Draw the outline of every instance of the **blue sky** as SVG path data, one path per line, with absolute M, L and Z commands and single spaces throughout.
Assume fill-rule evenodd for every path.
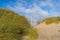
M 60 0 L 0 0 L 0 8 L 3 8 L 11 10 L 18 13 L 19 14 L 24 16 L 28 18 L 32 25 L 36 25 L 38 21 L 39 21 L 47 17 L 58 16 L 60 16 Z

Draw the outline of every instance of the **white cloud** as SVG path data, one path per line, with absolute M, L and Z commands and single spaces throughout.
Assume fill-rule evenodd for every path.
M 40 7 L 45 6 L 49 6 L 47 7 L 53 8 L 54 7 L 54 3 L 53 5 L 52 0 L 48 0 L 44 1 L 41 1 L 40 3 Z
M 38 6 L 34 3 L 32 8 L 26 8 L 22 6 L 22 3 L 21 5 L 18 1 L 15 6 L 11 7 L 13 6 L 8 5 L 7 9 L 8 7 L 9 9 L 19 13 L 22 12 L 24 12 L 26 17 L 29 19 L 30 19 L 31 23 L 31 24 L 36 25 L 38 20 L 43 18 L 40 17 L 44 17 L 44 18 L 48 16 L 48 12 L 44 10 L 43 10 Z M 20 5 L 19 6 L 19 4 L 20 4 Z

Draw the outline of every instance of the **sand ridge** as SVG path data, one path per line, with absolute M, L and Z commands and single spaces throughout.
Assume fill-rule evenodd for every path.
M 56 24 L 58 23 L 47 24 L 46 25 L 45 22 L 41 23 L 34 27 L 37 29 L 38 33 L 38 35 L 39 35 L 37 40 L 60 40 L 60 23 Z

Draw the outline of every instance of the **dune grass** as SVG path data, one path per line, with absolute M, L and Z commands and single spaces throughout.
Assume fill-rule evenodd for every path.
M 29 35 L 34 38 L 36 38 L 37 33 L 34 28 L 32 28 L 30 24 L 27 19 L 28 18 L 26 18 L 23 16 L 19 15 L 16 13 L 10 10 L 7 10 L 0 8 L 0 40 L 24 40 L 21 38 L 25 36 L 23 35 Z M 33 39 L 32 38 L 32 40 L 33 40 Z

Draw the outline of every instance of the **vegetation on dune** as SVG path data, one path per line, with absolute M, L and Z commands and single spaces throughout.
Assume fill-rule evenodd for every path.
M 50 17 L 46 18 L 43 20 L 37 23 L 39 24 L 45 22 L 47 24 L 55 23 L 59 23 L 60 21 L 60 17 Z
M 47 24 L 55 23 L 59 23 L 60 21 L 60 17 L 49 17 L 47 18 L 40 22 L 40 23 L 45 22 Z
M 51 18 L 46 18 L 45 21 L 46 24 L 57 23 L 59 23 L 60 21 L 60 17 L 49 17 Z
M 37 34 L 37 33 L 34 28 L 32 28 L 27 19 L 23 16 L 21 16 L 10 10 L 0 9 L 0 40 L 23 40 L 21 39 L 25 36 L 29 36 L 28 35 L 32 37 L 30 38 L 31 40 L 34 40 L 32 39 L 31 38 L 35 38 L 36 38 Z

